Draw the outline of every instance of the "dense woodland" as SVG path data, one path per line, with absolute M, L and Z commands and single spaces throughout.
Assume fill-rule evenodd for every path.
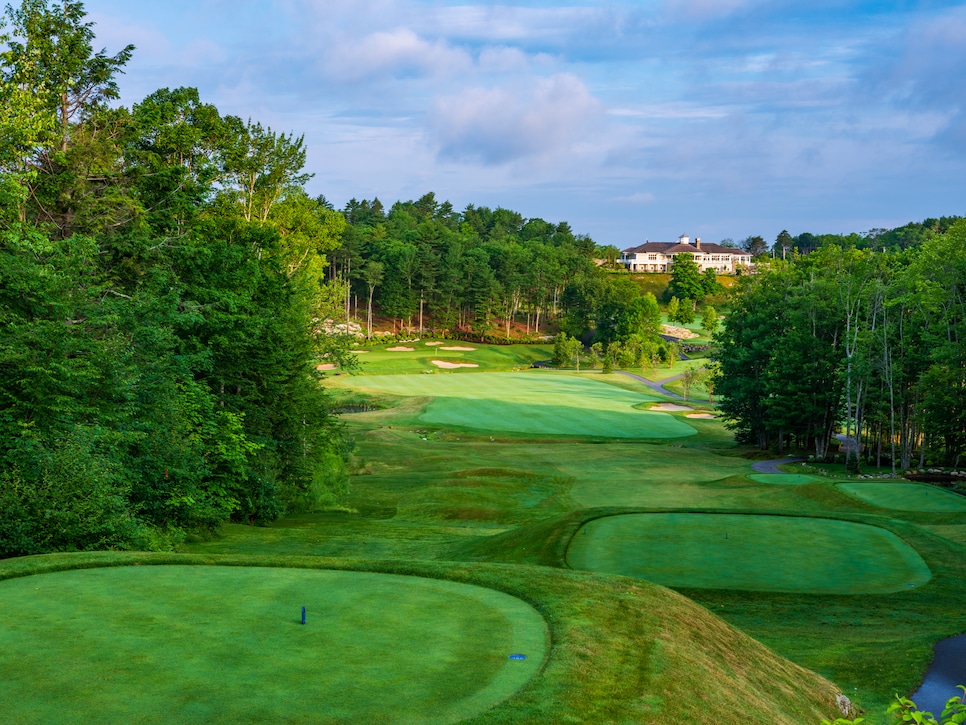
M 788 446 L 806 449 L 821 460 L 833 453 L 833 436 L 840 431 L 854 442 L 844 448 L 850 467 L 868 464 L 904 469 L 925 464 L 957 465 L 966 449 L 966 220 L 959 221 L 908 250 L 882 252 L 830 244 L 807 256 L 759 261 L 757 274 L 743 278 L 736 289 L 730 313 L 719 336 L 717 390 L 739 440 L 782 451 Z
M 569 225 L 472 204 L 459 212 L 432 193 L 385 208 L 379 200 L 352 200 L 341 210 L 306 193 L 305 139 L 220 112 L 191 88 L 160 89 L 129 108 L 117 104 L 118 79 L 135 48 L 94 51 L 94 32 L 81 3 L 27 0 L 5 12 L 0 45 L 0 448 L 0 556 L 107 547 L 163 548 L 229 519 L 258 523 L 335 503 L 347 487 L 350 446 L 330 408 L 316 365 L 324 360 L 352 368 L 350 329 L 371 337 L 378 316 L 384 328 L 409 337 L 424 331 L 483 340 L 557 340 L 556 362 L 577 365 L 586 346 L 608 367 L 648 365 L 677 353 L 659 338 L 661 307 L 633 276 L 614 268 L 617 251 L 573 232 Z M 911 247 L 888 253 L 829 239 L 812 255 L 764 264 L 740 284 L 721 342 L 718 391 L 741 439 L 767 447 L 813 443 L 824 457 L 838 423 L 861 432 L 868 452 L 907 463 L 916 452 L 954 458 L 963 450 L 966 425 L 963 349 L 964 225 L 941 220 L 886 247 Z M 722 289 L 684 255 L 662 300 L 673 318 L 686 322 Z M 718 317 L 705 305 L 709 329 Z

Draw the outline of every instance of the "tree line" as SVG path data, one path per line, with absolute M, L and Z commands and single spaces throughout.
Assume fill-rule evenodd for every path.
M 845 459 L 853 470 L 861 464 L 889 465 L 893 470 L 931 463 L 958 465 L 966 443 L 966 220 L 960 220 L 914 247 L 883 252 L 829 244 L 809 255 L 759 261 L 758 273 L 739 280 L 729 316 L 716 340 L 719 346 L 716 391 L 723 396 L 722 408 L 739 440 L 782 451 L 789 447 L 809 449 L 816 458 L 828 459 L 836 434 L 846 436 Z
M 209 530 L 229 518 L 252 523 L 271 520 L 285 510 L 306 510 L 325 504 L 345 488 L 348 443 L 331 413 L 314 367 L 320 356 L 344 356 L 338 341 L 317 333 L 317 320 L 342 299 L 325 281 L 325 255 L 338 245 L 345 219 L 304 192 L 304 139 L 220 112 L 190 88 L 160 89 L 129 109 L 115 104 L 118 77 L 135 49 L 130 45 L 114 55 L 92 48 L 94 34 L 81 3 L 27 0 L 3 14 L 0 63 L 0 485 L 0 557 L 79 548 L 169 547 L 190 532 Z

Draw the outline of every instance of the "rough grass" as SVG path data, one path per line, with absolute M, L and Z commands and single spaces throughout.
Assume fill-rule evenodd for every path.
M 116 554 L 35 557 L 0 563 L 0 579 L 80 568 L 158 564 L 249 566 L 365 571 L 428 577 L 491 588 L 529 602 L 549 626 L 550 652 L 544 666 L 517 693 L 484 713 L 464 721 L 479 725 L 519 723 L 620 723 L 641 722 L 669 725 L 685 722 L 713 722 L 717 725 L 800 725 L 833 715 L 836 686 L 780 657 L 685 598 L 660 587 L 631 579 L 529 566 L 405 561 L 389 562 L 289 557 L 230 557 Z M 276 686 L 304 693 L 306 683 L 294 673 L 285 683 L 254 681 L 250 689 L 257 691 Z M 169 703 L 140 722 L 184 720 L 186 712 Z M 218 679 L 233 676 L 230 640 Z M 379 722 L 412 722 L 402 712 Z M 323 712 L 303 722 L 333 722 Z M 264 712 L 253 712 L 247 722 L 255 721 Z M 347 685 L 349 696 L 364 696 Z M 28 718 L 19 722 L 52 722 Z M 89 684 L 98 676 L 87 672 Z M 35 693 L 44 691 L 34 682 Z M 346 651 L 326 655 L 347 655 Z

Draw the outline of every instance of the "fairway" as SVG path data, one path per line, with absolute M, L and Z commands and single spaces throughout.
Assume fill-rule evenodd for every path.
M 834 594 L 882 593 L 900 591 L 926 583 L 932 577 L 928 567 L 916 551 L 889 531 L 868 525 L 830 519 L 730 514 L 649 513 L 612 516 L 588 522 L 572 539 L 567 557 L 572 568 L 632 576 L 672 587 Z
M 761 483 L 783 485 L 801 485 L 819 480 L 818 478 L 804 474 L 776 474 L 760 473 L 758 474 L 750 474 L 749 478 L 757 482 Z
M 0 694 L 6 723 L 102 722 L 177 723 L 413 722 L 450 723 L 479 714 L 513 694 L 539 670 L 548 650 L 546 622 L 529 604 L 496 590 L 435 579 L 375 573 L 243 567 L 149 566 L 75 570 L 0 581 L 0 672 Z M 307 624 L 300 624 L 301 606 L 307 608 Z M 508 660 L 515 652 L 528 655 L 526 660 Z
M 574 435 L 595 437 L 647 439 L 684 437 L 696 434 L 696 429 L 679 419 L 665 413 L 633 409 L 635 405 L 658 399 L 583 377 L 533 371 L 529 373 L 506 373 L 443 375 L 402 375 L 368 376 L 339 381 L 344 385 L 404 396 L 433 398 L 419 418 L 422 423 L 434 426 L 457 426 L 481 430 L 546 435 Z
M 839 488 L 849 494 L 866 502 L 880 507 L 898 510 L 926 512 L 966 512 L 966 497 L 961 496 L 934 486 L 915 483 L 892 483 L 856 482 L 838 484 Z

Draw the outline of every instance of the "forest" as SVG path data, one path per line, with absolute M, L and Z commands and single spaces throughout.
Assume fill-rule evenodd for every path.
M 739 440 L 782 452 L 789 448 L 806 450 L 817 459 L 828 459 L 835 434 L 845 437 L 844 455 L 849 468 L 857 471 L 860 465 L 885 466 L 894 471 L 927 465 L 957 466 L 966 447 L 966 220 L 959 220 L 942 232 L 907 250 L 877 251 L 829 244 L 808 255 L 782 259 L 759 258 L 757 273 L 739 280 L 729 314 L 718 337 L 716 392 Z
M 648 365 L 678 353 L 658 336 L 662 311 L 657 297 L 616 265 L 617 248 L 601 246 L 563 222 L 550 222 L 503 208 L 469 205 L 460 212 L 432 193 L 385 208 L 380 200 L 351 200 L 341 209 L 307 191 L 305 138 L 219 111 L 191 88 L 161 88 L 129 108 L 119 104 L 119 79 L 136 49 L 94 50 L 94 32 L 81 4 L 28 0 L 6 10 L 0 31 L 0 312 L 0 557 L 73 549 L 166 548 L 228 520 L 265 524 L 288 512 L 311 511 L 338 501 L 346 490 L 352 446 L 330 404 L 316 366 L 325 360 L 352 369 L 354 333 L 372 337 L 375 325 L 403 337 L 429 332 L 484 341 L 568 342 L 554 356 L 563 365 L 587 348 L 609 368 Z M 716 393 L 740 440 L 766 448 L 808 447 L 824 459 L 840 426 L 855 440 L 853 462 L 956 461 L 966 445 L 963 291 L 966 280 L 966 224 L 947 217 L 875 235 L 882 245 L 826 240 L 812 251 L 779 236 L 785 259 L 759 257 L 758 273 L 741 277 L 718 339 Z M 660 300 L 673 318 L 690 321 L 700 303 L 722 299 L 723 289 L 684 255 Z

